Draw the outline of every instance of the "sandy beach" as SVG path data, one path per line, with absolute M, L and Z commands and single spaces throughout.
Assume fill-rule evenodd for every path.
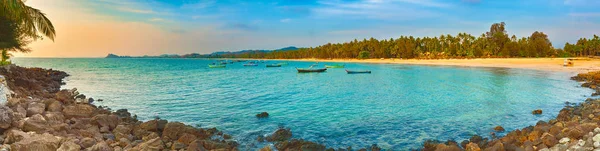
M 366 59 L 362 60 L 356 59 L 273 59 L 276 60 L 299 61 L 331 62 L 341 62 L 364 63 L 398 64 L 430 65 L 447 65 L 454 66 L 477 67 L 490 67 L 513 68 L 518 68 L 539 70 L 554 71 L 565 72 L 582 73 L 592 71 L 600 70 L 600 59 L 584 58 L 571 58 L 574 65 L 569 67 L 564 67 L 565 58 L 493 58 L 489 59 L 441 59 L 435 60 L 399 59 Z

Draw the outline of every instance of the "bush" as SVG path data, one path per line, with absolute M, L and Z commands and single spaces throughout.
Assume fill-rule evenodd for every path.
M 370 55 L 370 52 L 366 51 L 361 51 L 358 56 L 358 59 L 368 59 Z

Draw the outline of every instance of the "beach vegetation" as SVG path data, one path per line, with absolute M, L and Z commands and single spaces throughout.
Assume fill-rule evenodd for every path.
M 368 51 L 361 51 L 358 56 L 358 59 L 368 59 L 370 55 L 370 52 Z
M 38 9 L 25 5 L 24 0 L 0 0 L 0 49 L 2 52 L 2 61 L 0 64 L 10 64 L 8 61 L 10 56 L 10 52 L 22 52 L 26 53 L 32 50 L 26 46 L 36 40 L 46 37 L 53 41 L 56 35 L 55 29 L 50 20 L 47 18 L 45 14 Z

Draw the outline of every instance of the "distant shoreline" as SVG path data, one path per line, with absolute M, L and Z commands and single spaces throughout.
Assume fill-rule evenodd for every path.
M 600 59 L 584 58 L 569 58 L 573 60 L 574 66 L 568 67 L 564 67 L 563 65 L 566 58 L 488 58 L 466 59 L 433 59 L 429 60 L 419 59 L 363 59 L 313 59 L 315 58 L 307 59 L 250 59 L 228 58 L 226 59 L 253 60 L 268 60 L 291 61 L 303 61 L 326 62 L 364 63 L 383 64 L 397 64 L 420 65 L 463 66 L 461 67 L 488 67 L 511 68 L 527 69 L 562 72 L 581 73 L 600 70 Z

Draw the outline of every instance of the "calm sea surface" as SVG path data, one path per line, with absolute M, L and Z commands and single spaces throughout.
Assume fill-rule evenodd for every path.
M 347 147 L 360 148 L 376 144 L 385 149 L 403 150 L 419 147 L 424 140 L 434 138 L 463 140 L 475 134 L 488 136 L 494 126 L 501 125 L 509 131 L 534 124 L 540 120 L 548 120 L 556 116 L 566 101 L 581 102 L 593 91 L 579 87 L 579 83 L 569 80 L 571 74 L 517 69 L 495 68 L 480 68 L 350 63 L 346 64 L 347 69 L 372 69 L 372 74 L 347 75 L 343 69 L 330 69 L 323 73 L 298 74 L 293 67 L 307 67 L 314 62 L 291 62 L 282 68 L 266 68 L 264 62 L 255 67 L 244 67 L 241 62 L 232 64 L 223 69 L 213 69 L 206 66 L 215 60 L 195 59 L 68 59 L 17 58 L 12 61 L 20 66 L 51 68 L 64 71 L 70 74 L 64 88 L 75 88 L 89 97 L 106 100 L 95 104 L 109 107 L 114 110 L 124 108 L 144 120 L 151 119 L 158 114 L 159 118 L 205 127 L 215 127 L 232 135 L 241 144 L 240 149 L 254 149 L 268 144 L 256 142 L 256 136 L 269 134 L 281 126 L 291 128 L 294 137 L 322 143 L 332 147 Z M 255 114 L 267 111 L 271 116 L 266 119 L 256 119 Z M 533 109 L 543 109 L 544 114 L 537 116 L 530 114 Z

